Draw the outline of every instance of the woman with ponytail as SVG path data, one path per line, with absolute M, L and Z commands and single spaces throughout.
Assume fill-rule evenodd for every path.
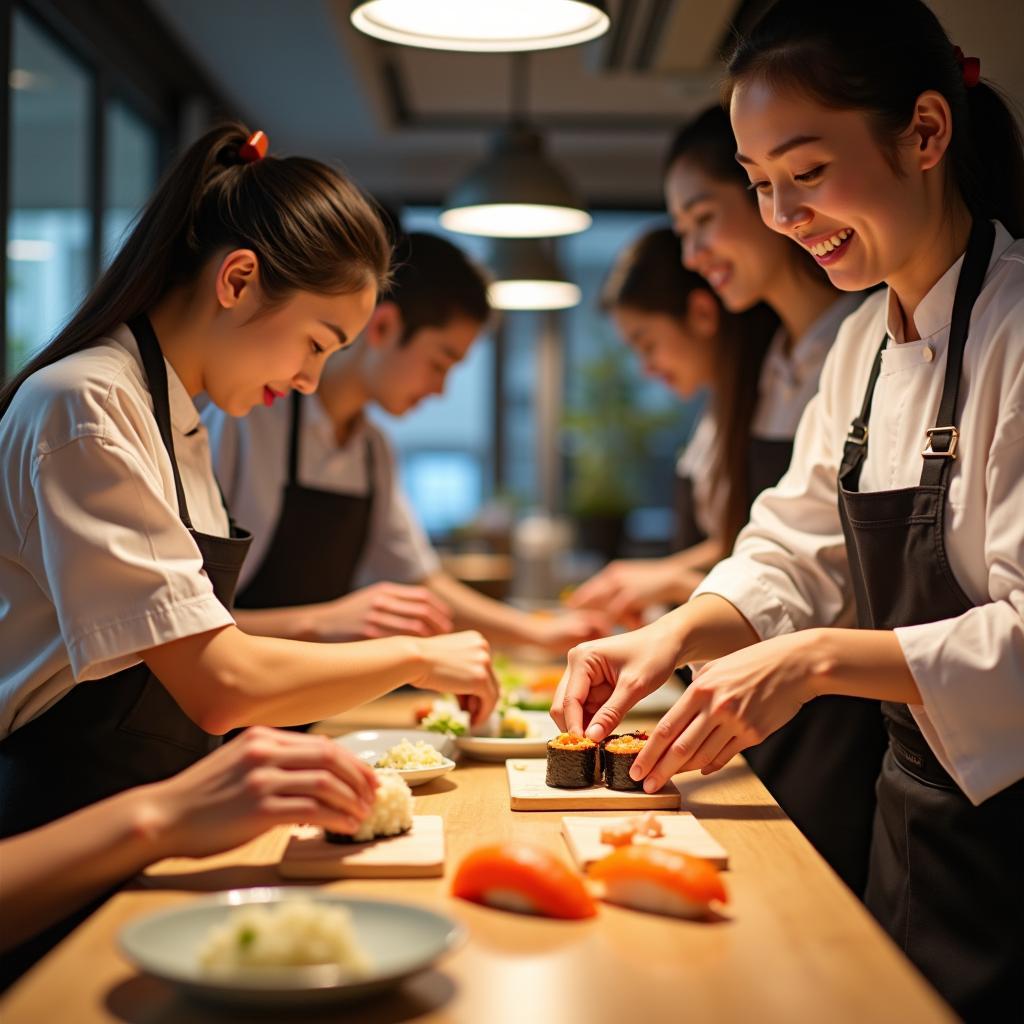
M 980 61 L 959 51 L 922 0 L 864 0 L 856 5 L 780 0 L 739 44 L 730 63 L 730 113 L 739 153 L 767 225 L 805 247 L 844 291 L 887 284 L 843 324 L 796 437 L 793 463 L 778 487 L 760 496 L 730 558 L 714 569 L 687 605 L 641 630 L 574 648 L 553 711 L 569 727 L 604 737 L 628 708 L 683 662 L 708 662 L 656 731 L 632 771 L 653 791 L 677 770 L 718 771 L 735 753 L 773 734 L 809 702 L 831 694 L 881 701 L 889 741 L 878 780 L 866 902 L 888 933 L 967 1021 L 1007 1020 L 1019 1011 L 1024 943 L 1024 533 L 1024 242 L 1024 154 L 1015 120 L 995 90 L 980 79 Z M 836 621 L 853 602 L 859 628 L 837 628 Z
M 3 454 L 0 508 L 0 837 L 25 832 L 120 791 L 170 777 L 217 746 L 226 731 L 252 725 L 293 725 L 325 717 L 406 684 L 467 694 L 477 716 L 488 714 L 497 696 L 486 643 L 472 632 L 425 639 L 401 637 L 350 644 L 311 644 L 247 635 L 234 625 L 230 602 L 249 537 L 230 521 L 212 473 L 208 441 L 193 400 L 199 394 L 236 417 L 292 391 L 315 392 L 325 357 L 358 337 L 389 277 L 390 244 L 377 212 L 346 178 L 315 160 L 266 156 L 266 137 L 233 124 L 209 131 L 185 153 L 145 208 L 118 257 L 61 333 L 9 382 L 0 396 L 0 450 Z M 353 821 L 367 813 L 353 786 L 313 770 L 295 779 L 290 791 L 296 799 L 327 783 Z

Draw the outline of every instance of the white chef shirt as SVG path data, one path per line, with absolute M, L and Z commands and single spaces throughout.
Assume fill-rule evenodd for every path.
M 374 494 L 368 542 L 356 570 L 355 588 L 382 580 L 416 584 L 440 569 L 440 563 L 401 488 L 391 446 L 379 428 L 364 416 L 341 447 L 337 443 L 334 425 L 316 396 L 302 398 L 301 435 L 298 481 L 303 486 L 344 494 L 363 496 L 369 492 L 366 449 L 367 441 L 373 446 Z M 290 398 L 253 409 L 245 418 L 234 419 L 211 405 L 201 414 L 209 432 L 215 470 L 235 520 L 253 533 L 253 539 L 239 583 L 240 591 L 252 580 L 266 555 L 282 511 L 284 487 L 287 481 L 291 409 Z
M 787 333 L 780 327 L 773 337 L 761 369 L 758 385 L 758 399 L 751 427 L 752 437 L 768 440 L 792 440 L 803 411 L 817 389 L 823 363 L 844 319 L 864 301 L 864 292 L 841 296 L 820 315 L 787 352 Z M 721 530 L 728 491 L 727 484 L 712 491 L 710 468 L 713 459 L 717 428 L 710 410 L 702 416 L 689 442 L 676 462 L 676 476 L 690 478 L 693 483 L 695 521 L 705 535 L 713 537 Z
M 950 475 L 944 542 L 954 576 L 976 607 L 955 618 L 894 630 L 924 703 L 910 709 L 936 756 L 976 805 L 1024 776 L 1024 309 L 1024 241 L 1014 241 L 1000 224 L 982 293 L 975 304 L 964 356 L 958 407 L 960 446 Z M 935 424 L 942 389 L 952 305 L 963 257 L 959 258 L 926 295 L 913 315 L 922 340 L 904 342 L 896 299 L 884 290 L 872 296 L 844 323 L 824 369 L 818 396 L 810 403 L 797 431 L 794 460 L 779 485 L 761 494 L 730 558 L 717 565 L 694 594 L 717 593 L 737 607 L 763 639 L 833 621 L 853 597 L 837 503 L 836 480 L 846 434 L 862 403 L 871 365 L 883 335 L 888 337 L 869 421 L 869 445 L 859 484 L 862 492 L 917 486 L 920 481 L 925 430 Z
M 781 326 L 773 337 L 761 368 L 758 389 L 758 401 L 751 429 L 752 437 L 768 440 L 792 440 L 804 410 L 817 390 L 823 364 L 843 321 L 865 300 L 864 292 L 839 295 L 833 303 L 821 313 L 787 352 L 788 333 Z
M 179 517 L 171 465 L 152 412 L 152 401 L 133 336 L 123 324 L 111 336 L 32 375 L 21 387 L 0 423 L 3 487 L 0 491 L 0 737 L 39 715 L 78 682 L 103 677 L 139 663 L 138 651 L 229 624 L 234 620 L 214 594 L 196 544 Z M 167 364 L 173 444 L 193 526 L 204 533 L 227 536 L 228 523 L 212 473 L 208 442 L 196 408 L 175 371 Z

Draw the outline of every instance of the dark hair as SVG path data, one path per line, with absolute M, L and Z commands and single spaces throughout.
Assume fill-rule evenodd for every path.
M 896 140 L 911 121 L 916 100 L 924 91 L 935 90 L 945 97 L 952 111 L 952 137 L 946 160 L 947 181 L 958 190 L 973 217 L 999 219 L 1015 238 L 1024 234 L 1024 157 L 1019 129 L 1003 96 L 983 81 L 968 89 L 951 41 L 934 13 L 920 0 L 859 0 L 855 4 L 812 0 L 779 0 L 738 44 L 729 62 L 729 93 L 741 80 L 758 79 L 774 87 L 797 89 L 828 107 L 866 112 L 874 133 L 895 170 Z
M 691 293 L 700 288 L 715 298 L 719 313 L 719 331 L 715 343 L 711 409 L 716 425 L 715 451 L 710 469 L 712 494 L 726 487 L 726 497 L 722 536 L 729 548 L 748 519 L 750 504 L 754 496 L 748 493 L 748 464 L 751 427 L 758 400 L 758 389 L 762 365 L 780 319 L 763 302 L 738 315 L 726 310 L 702 277 L 682 265 L 679 239 L 670 228 L 660 228 L 647 232 L 620 253 L 601 290 L 601 305 L 605 312 L 617 307 L 685 319 Z
M 444 327 L 460 316 L 480 324 L 487 322 L 491 312 L 487 296 L 487 282 L 482 273 L 459 248 L 441 237 L 427 233 L 414 232 L 397 238 L 391 288 L 384 298 L 395 303 L 401 314 L 403 322 L 402 344 L 406 344 L 418 331 L 430 327 Z
M 345 295 L 371 284 L 380 290 L 388 285 L 391 248 L 383 225 L 372 203 L 342 174 L 317 161 L 296 157 L 281 159 L 269 156 L 252 164 L 241 160 L 238 150 L 251 134 L 241 123 L 228 123 L 210 130 L 188 148 L 164 178 L 138 218 L 120 252 L 63 329 L 0 390 L 0 418 L 5 413 L 19 387 L 31 374 L 88 346 L 134 316 L 149 310 L 173 288 L 193 282 L 209 258 L 225 247 L 250 248 L 258 255 L 260 289 L 271 306 L 300 291 Z
M 678 159 L 683 159 L 692 163 L 711 179 L 742 188 L 753 206 L 757 206 L 757 194 L 750 190 L 746 172 L 736 159 L 736 142 L 728 115 L 723 106 L 715 105 L 702 112 L 680 129 L 671 143 L 664 164 L 664 172 L 666 176 Z M 829 284 L 827 274 L 806 250 L 792 242 L 791 250 L 792 266 L 798 273 L 823 284 Z

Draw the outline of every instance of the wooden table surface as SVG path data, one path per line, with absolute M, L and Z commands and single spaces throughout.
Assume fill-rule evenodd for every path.
M 259 1020 L 344 1021 L 379 1024 L 403 1021 L 507 1023 L 532 1022 L 743 1022 L 799 1024 L 818 1020 L 834 1024 L 943 1022 L 955 1019 L 788 820 L 740 757 L 713 777 L 681 776 L 684 804 L 729 851 L 729 916 L 719 923 L 681 922 L 602 904 L 598 917 L 586 922 L 562 922 L 515 915 L 454 900 L 448 893 L 454 868 L 468 851 L 486 841 L 513 839 L 543 844 L 570 861 L 560 830 L 560 812 L 511 812 L 503 764 L 464 763 L 453 773 L 416 791 L 417 812 L 444 816 L 449 862 L 444 879 L 346 880 L 328 884 L 336 892 L 422 903 L 458 919 L 468 928 L 468 942 L 432 969 L 377 1000 L 321 1014 L 261 1015 Z M 2 1024 L 192 1024 L 243 1019 L 194 1004 L 163 983 L 139 973 L 117 951 L 116 936 L 126 922 L 207 891 L 282 883 L 275 871 L 287 831 L 275 830 L 229 853 L 201 860 L 168 860 L 150 868 L 139 887 L 120 892 L 9 991 L 0 1004 Z M 332 721 L 327 729 L 408 725 L 417 697 L 397 694 Z

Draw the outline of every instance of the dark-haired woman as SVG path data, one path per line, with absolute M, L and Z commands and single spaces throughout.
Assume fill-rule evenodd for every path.
M 778 489 L 761 496 L 731 558 L 716 568 L 691 603 L 640 631 L 576 648 L 556 706 L 569 725 L 578 728 L 592 709 L 597 736 L 681 661 L 712 661 L 671 711 L 634 770 L 653 789 L 678 769 L 714 770 L 788 721 L 802 705 L 829 693 L 882 701 L 890 741 L 881 769 L 866 902 L 897 943 L 967 1021 L 1007 1020 L 1019 1016 L 1024 942 L 1024 516 L 1024 243 L 1024 154 L 1014 118 L 996 92 L 979 79 L 979 62 L 955 49 L 932 12 L 919 0 L 870 0 L 854 5 L 780 0 L 754 29 L 731 61 L 731 117 L 742 162 L 757 193 L 765 222 L 804 245 L 844 290 L 888 284 L 845 322 L 823 373 L 819 394 L 800 426 L 792 466 Z M 860 629 L 834 628 L 834 620 L 852 594 Z
M 358 344 L 328 359 L 317 395 L 255 410 L 244 419 L 235 419 L 215 407 L 203 414 L 211 439 L 215 469 L 231 506 L 254 533 L 252 563 L 242 574 L 238 618 L 241 627 L 267 635 L 314 640 L 333 640 L 405 634 L 425 636 L 448 632 L 455 626 L 480 630 L 494 643 L 538 643 L 560 652 L 600 633 L 605 619 L 584 612 L 542 619 L 481 595 L 444 572 L 400 485 L 393 451 L 383 432 L 365 414 L 372 403 L 394 416 L 404 415 L 429 396 L 442 393 L 448 373 L 465 357 L 490 315 L 484 278 L 457 247 L 435 235 L 415 233 L 400 238 L 392 286 L 371 316 Z
M 840 297 L 793 244 L 767 230 L 742 187 L 715 179 L 689 160 L 693 135 L 715 135 L 717 144 L 735 145 L 725 113 L 711 110 L 680 135 L 670 159 L 667 192 L 688 262 L 698 263 L 707 278 L 681 266 L 679 238 L 668 228 L 648 233 L 622 255 L 606 284 L 604 300 L 623 335 L 652 371 L 684 397 L 709 384 L 712 404 L 679 461 L 692 484 L 694 518 L 708 537 L 668 558 L 616 562 L 582 587 L 573 598 L 585 606 L 604 607 L 620 619 L 638 607 L 630 602 L 643 587 L 645 601 L 683 604 L 713 565 L 727 555 L 749 510 L 748 496 L 775 484 L 788 464 L 798 418 L 815 391 L 821 366 L 842 320 L 861 301 L 859 296 Z M 783 729 L 746 753 L 749 763 L 786 812 L 853 891 L 863 895 L 874 806 L 874 788 L 884 748 L 884 733 L 878 705 L 836 696 L 807 707 Z M 756 295 L 768 295 L 788 318 L 781 321 Z
M 231 524 L 214 479 L 207 439 L 193 400 L 200 392 L 234 416 L 285 393 L 315 391 L 326 355 L 351 343 L 363 328 L 388 277 L 391 247 L 377 214 L 351 183 L 324 165 L 304 159 L 264 157 L 265 139 L 232 125 L 210 131 L 185 153 L 148 204 L 120 254 L 64 330 L 4 388 L 0 402 L 3 485 L 0 524 L 0 837 L 23 832 L 122 790 L 168 777 L 209 752 L 229 729 L 258 724 L 289 725 L 324 717 L 408 683 L 470 694 L 486 715 L 497 697 L 486 642 L 476 634 L 417 639 L 396 638 L 345 645 L 315 645 L 251 636 L 236 627 L 230 604 L 249 538 Z

